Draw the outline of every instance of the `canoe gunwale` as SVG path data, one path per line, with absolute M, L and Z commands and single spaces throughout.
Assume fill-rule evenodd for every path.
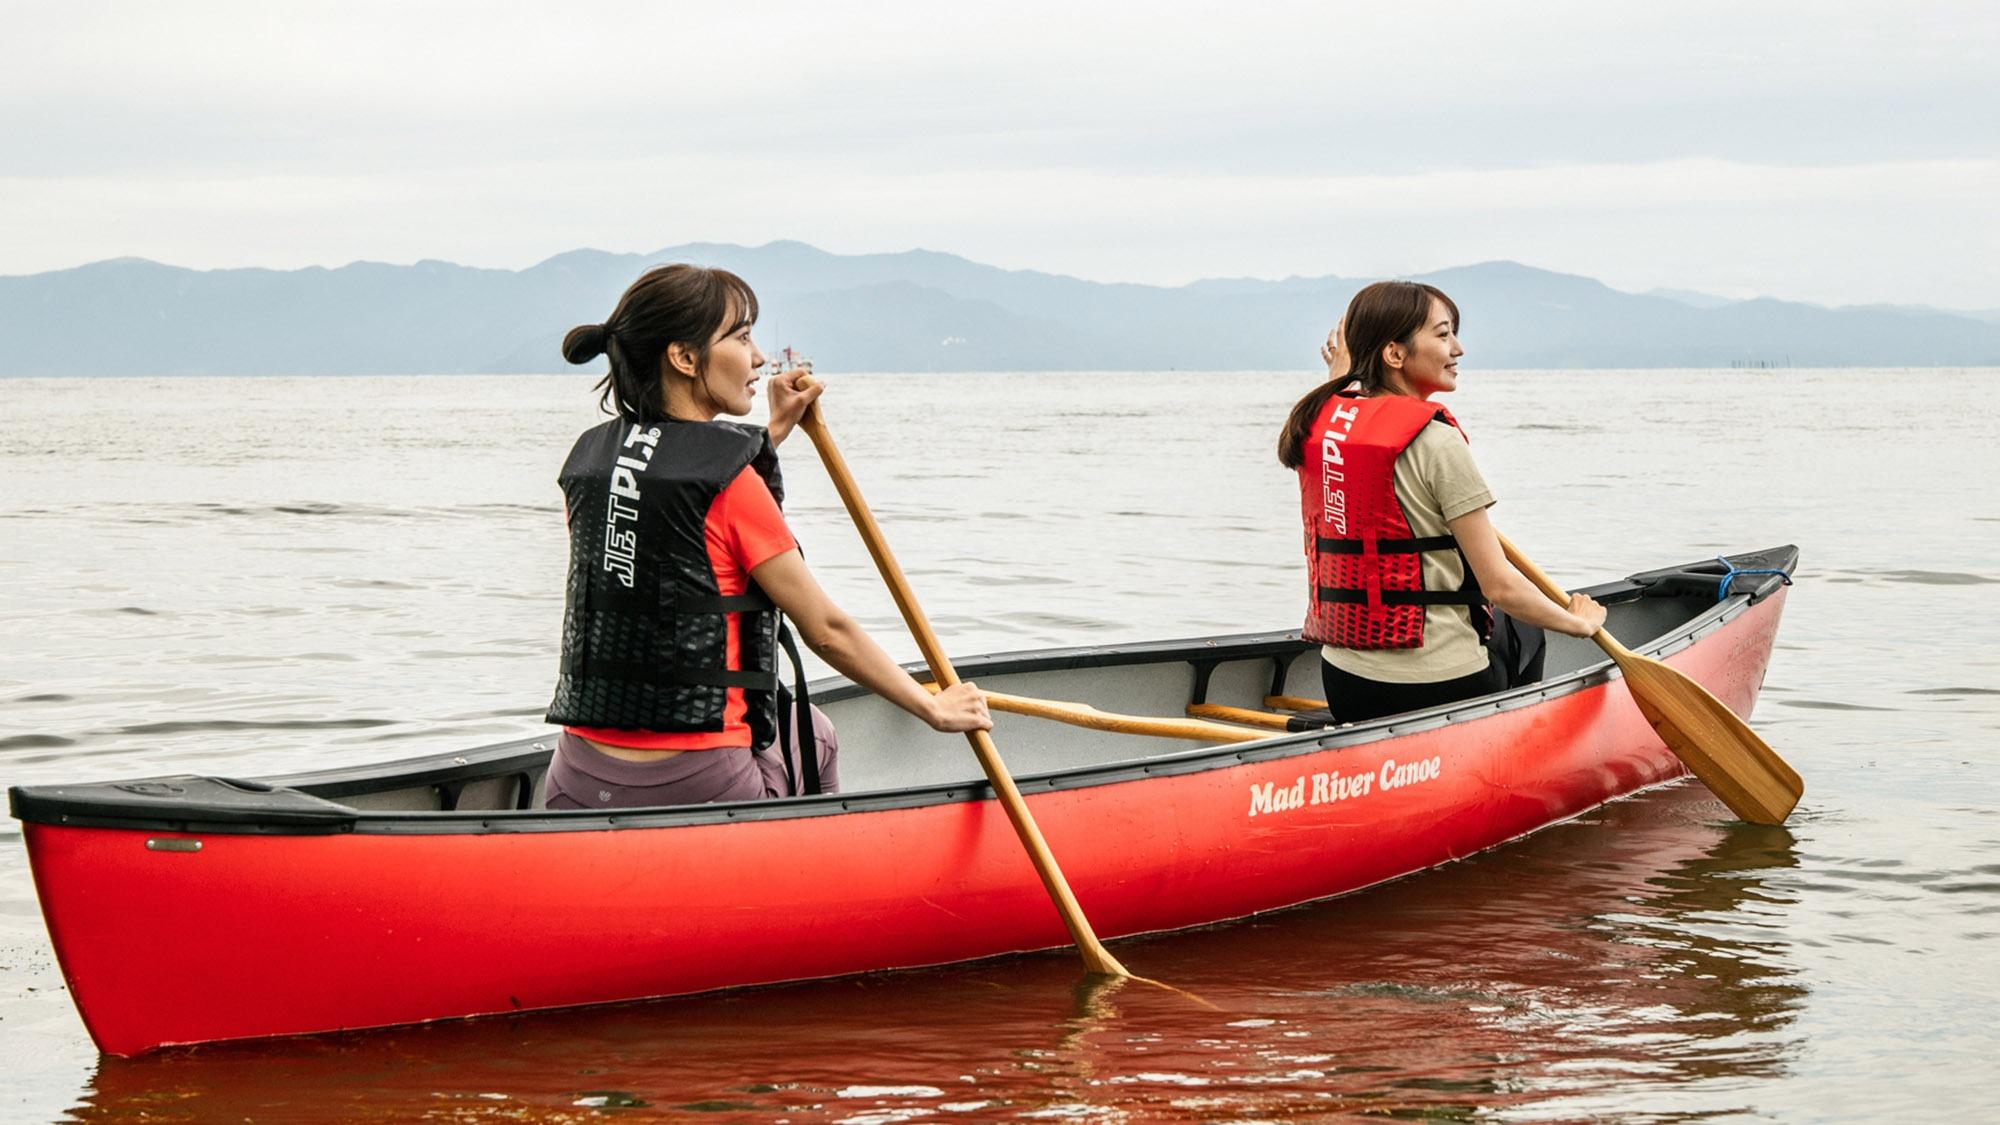
M 10 813 L 24 823 L 213 835 L 432 835 L 604 831 L 742 823 L 893 810 L 994 799 L 984 780 L 811 797 L 623 811 L 525 809 L 450 811 L 371 810 L 338 805 L 342 795 L 429 784 L 444 786 L 543 770 L 552 745 L 543 734 L 464 752 L 241 781 L 180 775 L 78 786 L 13 787 L 9 791 Z M 1343 727 L 1297 732 L 1273 732 L 1270 738 L 1015 777 L 1018 788 L 1027 795 L 1187 774 L 1370 744 L 1531 706 L 1601 686 L 1621 677 L 1615 664 L 1606 657 L 1551 680 L 1448 705 Z M 1004 653 L 966 659 L 958 667 L 965 678 L 1134 664 L 1298 658 L 1317 647 L 1289 632 Z M 1786 583 L 1774 574 L 1737 582 L 1728 596 L 1632 650 L 1659 659 L 1681 652 L 1724 627 Z M 1711 561 L 1645 572 L 1580 589 L 1610 604 L 1648 597 L 1686 597 L 1695 592 L 1661 583 L 1697 581 L 1716 565 Z M 133 790 L 196 783 L 297 797 L 296 808 L 223 808 Z M 1728 556 L 1738 566 L 1794 570 L 1798 551 L 1790 545 Z M 814 684 L 814 697 L 834 701 L 866 693 L 842 677 Z M 918 679 L 929 679 L 920 664 L 911 666 Z

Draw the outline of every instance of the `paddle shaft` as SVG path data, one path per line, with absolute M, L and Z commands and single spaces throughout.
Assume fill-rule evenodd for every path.
M 1569 593 L 1556 583 L 1531 560 L 1521 553 L 1515 545 L 1503 535 L 1498 535 L 1500 543 L 1508 561 L 1553 602 L 1567 609 L 1571 600 Z M 1634 655 L 1602 626 L 1590 638 L 1615 659 Z
M 1618 665 L 1636 705 L 1667 746 L 1738 816 L 1753 823 L 1782 824 L 1804 791 L 1800 775 L 1738 716 L 1695 681 L 1662 662 L 1630 651 L 1601 626 L 1591 637 Z M 1552 600 L 1567 607 L 1570 597 L 1503 535 L 1499 541 L 1509 562 Z
M 1291 716 L 1247 708 L 1210 704 L 1189 704 L 1186 709 L 1188 715 L 1200 720 L 1215 720 L 1283 731 L 1290 731 Z
M 815 404 L 809 405 L 800 424 L 813 443 L 938 685 L 948 689 L 960 682 L 877 524 Z M 1030 858 L 1046 890 L 1091 972 L 1117 976 L 1131 975 L 1100 943 L 988 734 L 978 730 L 966 732 L 973 751 Z
M 1116 733 L 1197 741 L 1209 745 L 1262 740 L 1270 736 L 1254 730 L 1196 719 L 1153 718 L 1102 711 L 1087 704 L 1012 695 L 989 691 L 983 693 L 991 710 L 1050 720 L 1084 728 Z

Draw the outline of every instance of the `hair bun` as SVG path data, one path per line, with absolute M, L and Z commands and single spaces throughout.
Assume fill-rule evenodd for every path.
M 609 333 L 605 325 L 599 324 L 577 326 L 568 332 L 562 344 L 562 356 L 571 364 L 585 364 L 607 352 L 609 341 Z

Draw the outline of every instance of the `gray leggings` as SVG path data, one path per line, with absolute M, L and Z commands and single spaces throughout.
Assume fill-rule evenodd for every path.
M 799 795 L 789 778 L 800 776 L 796 729 L 781 753 L 775 744 L 755 749 L 740 747 L 688 751 L 660 761 L 640 762 L 611 757 L 566 730 L 560 735 L 547 773 L 545 807 L 552 809 L 607 809 L 743 801 Z M 818 763 L 824 793 L 838 792 L 837 737 L 830 719 L 814 706 Z

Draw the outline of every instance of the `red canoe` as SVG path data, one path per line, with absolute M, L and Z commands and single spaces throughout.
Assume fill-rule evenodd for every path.
M 102 1051 L 127 1056 L 166 1045 L 319 1032 L 618 1001 L 949 962 L 1063 945 L 1068 935 L 965 748 L 840 680 L 814 693 L 841 731 L 844 794 L 813 798 L 602 813 L 535 808 L 548 743 L 529 740 L 448 756 L 250 781 L 194 776 L 10 790 L 54 947 L 86 1026 Z M 1091 923 L 1106 938 L 1201 925 L 1353 891 L 1487 849 L 1684 772 L 1643 719 L 1613 667 L 1590 642 L 1553 636 L 1543 683 L 1431 711 L 1217 746 L 1092 730 L 1002 714 L 995 736 Z M 958 669 L 993 692 L 1076 701 L 1116 712 L 1180 718 L 1191 702 L 1263 709 L 1267 695 L 1318 696 L 1317 658 L 1295 634 L 1266 634 L 967 658 Z M 1787 547 L 1641 574 L 1588 590 L 1610 607 L 1612 631 L 1632 649 L 1664 659 L 1746 716 L 1761 685 L 1784 603 L 1784 578 L 1797 556 Z

